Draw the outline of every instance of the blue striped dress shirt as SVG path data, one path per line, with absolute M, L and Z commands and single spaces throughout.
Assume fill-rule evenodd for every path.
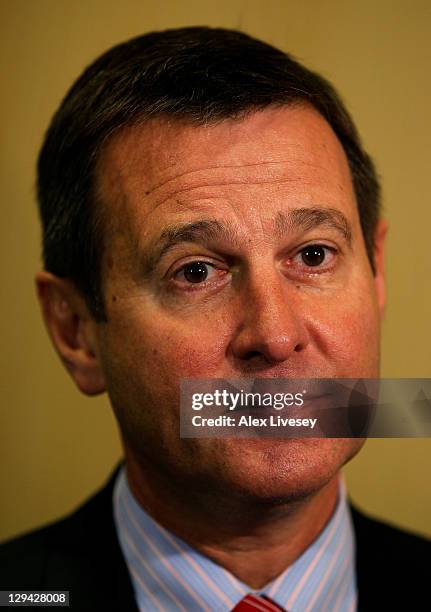
M 226 570 L 192 548 L 188 544 L 160 525 L 145 512 L 131 493 L 124 467 L 119 473 L 115 484 L 113 501 L 115 522 L 121 548 L 130 573 L 137 603 L 140 612 L 158 611 L 163 612 L 228 612 L 248 593 L 253 592 L 266 595 L 290 612 L 355 612 L 357 599 L 354 558 L 354 534 L 343 481 L 340 482 L 338 503 L 331 519 L 318 537 L 293 564 L 274 580 L 258 591 L 254 591 Z

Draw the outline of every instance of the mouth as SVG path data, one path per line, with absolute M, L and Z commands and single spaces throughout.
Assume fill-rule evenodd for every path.
M 332 393 L 324 393 L 316 395 L 311 395 L 303 398 L 301 405 L 285 405 L 277 407 L 273 405 L 266 405 L 259 402 L 250 401 L 237 406 L 233 409 L 226 408 L 222 414 L 227 415 L 246 415 L 258 417 L 267 417 L 281 415 L 292 417 L 309 417 L 313 410 L 319 411 L 328 408 L 331 404 L 330 399 L 334 397 Z

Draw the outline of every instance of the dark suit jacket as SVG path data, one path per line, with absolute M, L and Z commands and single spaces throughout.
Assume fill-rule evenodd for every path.
M 117 538 L 112 512 L 112 495 L 117 469 L 107 485 L 76 511 L 65 519 L 4 544 L 0 548 L 0 590 L 68 590 L 70 594 L 70 608 L 90 612 L 113 610 L 120 612 L 137 612 L 131 581 Z M 368 517 L 351 505 L 357 548 L 357 574 L 360 611 L 414 610 L 429 609 L 428 582 L 430 576 L 431 542 Z

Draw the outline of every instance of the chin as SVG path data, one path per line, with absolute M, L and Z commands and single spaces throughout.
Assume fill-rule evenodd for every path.
M 303 499 L 317 492 L 334 478 L 342 466 L 356 454 L 364 443 L 364 439 L 328 438 L 311 438 L 307 439 L 265 439 L 230 439 L 228 444 L 224 445 L 224 457 L 222 469 L 223 483 L 231 495 L 248 498 L 256 503 L 278 505 Z

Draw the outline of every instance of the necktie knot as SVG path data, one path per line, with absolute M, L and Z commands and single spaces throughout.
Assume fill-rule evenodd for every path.
M 233 608 L 232 612 L 286 612 L 283 608 L 264 595 L 248 594 Z

